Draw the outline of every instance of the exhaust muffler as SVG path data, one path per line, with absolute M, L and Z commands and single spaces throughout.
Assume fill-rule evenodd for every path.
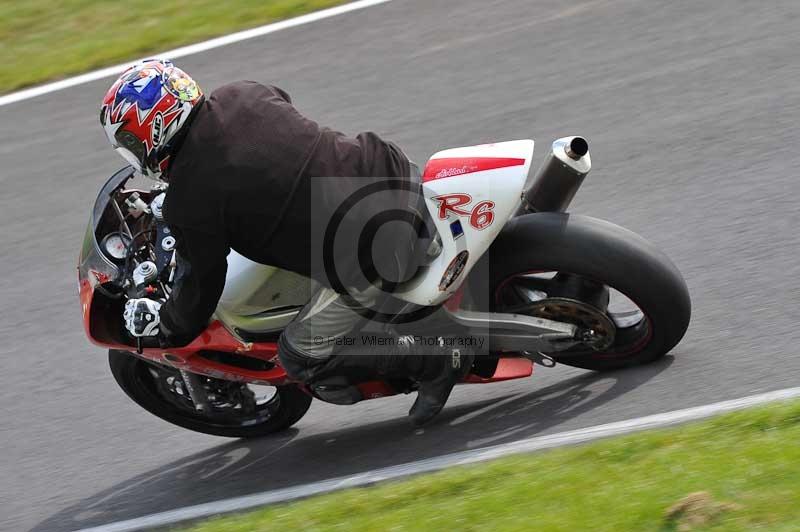
M 522 195 L 522 204 L 515 215 L 536 212 L 565 212 L 581 185 L 584 179 L 591 169 L 591 162 L 588 143 L 583 137 L 577 136 L 559 138 L 554 141 L 550 152 L 532 180 L 526 185 Z

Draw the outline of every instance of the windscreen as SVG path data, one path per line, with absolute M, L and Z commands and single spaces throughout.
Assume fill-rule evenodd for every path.
M 97 228 L 106 210 L 111 208 L 111 198 L 115 191 L 133 175 L 134 171 L 131 167 L 126 167 L 114 174 L 101 189 L 94 205 L 84 237 L 79 258 L 79 279 L 88 281 L 93 286 L 116 279 L 119 273 L 118 267 L 101 252 L 96 233 Z

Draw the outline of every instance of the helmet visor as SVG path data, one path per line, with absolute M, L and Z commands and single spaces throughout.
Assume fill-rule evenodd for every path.
M 133 153 L 124 147 L 119 146 L 115 147 L 115 151 L 123 157 L 137 172 L 142 173 L 142 168 L 141 161 L 139 161 Z
M 144 143 L 135 135 L 129 131 L 122 129 L 118 129 L 115 134 L 116 149 L 137 171 L 141 172 L 145 164 L 146 150 Z

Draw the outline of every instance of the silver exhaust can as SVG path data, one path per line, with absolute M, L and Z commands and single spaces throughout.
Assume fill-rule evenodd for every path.
M 583 137 L 577 136 L 559 138 L 553 142 L 551 150 L 533 178 L 527 183 L 522 196 L 522 203 L 516 215 L 533 212 L 565 212 L 581 185 L 584 179 L 591 169 L 591 159 L 587 142 Z

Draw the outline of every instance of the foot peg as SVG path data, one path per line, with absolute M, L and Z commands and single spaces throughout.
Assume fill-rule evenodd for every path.
M 539 352 L 528 352 L 526 351 L 522 353 L 524 356 L 535 363 L 548 368 L 552 368 L 556 365 L 556 361 L 551 357 L 543 353 Z

